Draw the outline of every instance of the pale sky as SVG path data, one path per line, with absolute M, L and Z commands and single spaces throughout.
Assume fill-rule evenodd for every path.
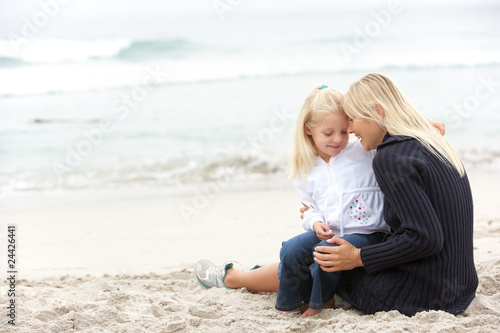
M 198 23 L 205 21 L 217 22 L 221 19 L 214 6 L 219 5 L 219 12 L 223 8 L 228 8 L 225 17 L 226 23 L 250 16 L 270 16 L 277 17 L 291 15 L 326 15 L 330 12 L 338 12 L 344 9 L 358 8 L 362 11 L 387 7 L 388 3 L 395 0 L 363 0 L 350 3 L 327 0 L 308 1 L 298 0 L 194 0 L 187 1 L 171 0 L 27 0 L 20 1 L 5 0 L 0 0 L 0 39 L 5 39 L 10 31 L 18 34 L 27 21 L 32 23 L 37 14 L 43 21 L 43 15 L 50 18 L 44 28 L 44 35 L 48 37 L 63 32 L 69 35 L 73 32 L 79 36 L 87 30 L 91 36 L 93 30 L 99 35 L 107 30 L 113 30 L 117 33 L 120 29 L 133 31 L 134 25 L 157 26 L 167 23 L 177 22 L 181 24 Z M 412 6 L 436 8 L 435 6 L 455 8 L 459 6 L 489 7 L 494 5 L 498 9 L 498 1 L 490 0 L 442 0 L 438 2 L 431 0 L 401 0 L 400 3 L 408 8 Z

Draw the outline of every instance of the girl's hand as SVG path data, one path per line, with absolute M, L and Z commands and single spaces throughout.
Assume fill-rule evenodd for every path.
M 315 232 L 318 239 L 323 240 L 329 239 L 333 237 L 334 237 L 334 235 L 331 231 L 330 227 L 326 224 L 318 221 L 313 224 L 313 228 Z
M 303 206 L 303 207 L 300 208 L 300 212 L 301 212 L 300 217 L 302 220 L 305 212 L 306 211 L 310 208 L 307 206 L 303 203 L 302 202 Z
M 314 259 L 320 266 L 323 271 L 330 272 L 349 270 L 363 266 L 360 255 L 360 250 L 345 240 L 337 237 L 334 237 L 326 242 L 333 244 L 338 244 L 339 246 L 332 247 L 326 246 L 319 246 L 315 248 Z

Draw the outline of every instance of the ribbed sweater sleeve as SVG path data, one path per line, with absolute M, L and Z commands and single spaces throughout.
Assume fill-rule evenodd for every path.
M 370 274 L 433 255 L 442 249 L 444 236 L 441 222 L 426 192 L 423 178 L 426 174 L 426 164 L 422 151 L 423 147 L 415 139 L 391 145 L 391 149 L 382 149 L 378 151 L 373 163 L 373 168 L 378 182 L 385 196 L 386 204 L 392 206 L 396 216 L 390 219 L 400 222 L 392 225 L 392 235 L 384 242 L 371 246 L 361 248 L 361 259 L 366 270 Z

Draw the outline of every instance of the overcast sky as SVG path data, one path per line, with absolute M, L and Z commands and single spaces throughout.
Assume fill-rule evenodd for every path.
M 230 25 L 232 21 L 247 17 L 269 16 L 278 17 L 290 15 L 327 15 L 331 12 L 340 12 L 346 9 L 358 8 L 362 11 L 386 8 L 389 2 L 398 0 L 369 0 L 355 1 L 351 3 L 327 0 L 310 1 L 300 0 L 195 0 L 186 1 L 172 0 L 25 0 L 21 1 L 7 0 L 0 0 L 0 38 L 7 39 L 10 33 L 20 34 L 21 28 L 29 22 L 33 22 L 34 18 L 38 14 L 46 12 L 52 16 L 44 27 L 44 32 L 38 36 L 45 39 L 63 32 L 67 34 L 74 32 L 76 36 L 82 36 L 82 32 L 89 31 L 89 37 L 95 32 L 105 32 L 98 35 L 105 35 L 106 30 L 111 29 L 116 33 L 120 30 L 133 32 L 134 25 L 161 26 L 167 23 L 171 24 L 175 22 L 182 24 L 209 22 L 217 22 Z M 400 0 L 401 4 L 407 8 L 412 7 L 445 7 L 454 8 L 458 6 L 464 6 L 485 7 L 494 6 L 498 9 L 498 1 L 492 0 L 442 0 L 438 1 L 426 0 Z M 221 21 L 215 5 L 219 5 L 219 11 L 224 10 L 224 5 L 228 6 L 224 16 L 225 23 Z

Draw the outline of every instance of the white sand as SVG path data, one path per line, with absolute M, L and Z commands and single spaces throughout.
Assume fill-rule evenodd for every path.
M 0 331 L 35 332 L 175 332 L 190 331 L 239 332 L 254 331 L 277 332 L 291 331 L 344 332 L 497 332 L 500 321 L 500 218 L 495 209 L 498 199 L 496 187 L 500 182 L 500 174 L 491 172 L 473 172 L 468 174 L 473 188 L 475 204 L 475 256 L 480 282 L 476 298 L 466 312 L 457 316 L 435 311 L 420 313 L 411 318 L 392 312 L 366 316 L 338 301 L 340 308 L 325 310 L 318 316 L 306 320 L 294 315 L 280 316 L 274 310 L 275 294 L 218 289 L 205 290 L 198 285 L 194 277 L 193 266 L 198 259 L 207 258 L 219 264 L 233 258 L 248 267 L 255 263 L 266 264 L 276 261 L 282 241 L 302 232 L 297 212 L 298 199 L 290 184 L 282 181 L 268 185 L 255 183 L 250 186 L 235 181 L 211 199 L 195 220 L 186 222 L 178 208 L 179 204 L 191 204 L 196 189 L 182 189 L 174 192 L 138 190 L 65 194 L 39 194 L 13 198 L 2 198 L 0 205 L 0 242 L 5 245 L 7 224 L 17 223 L 18 263 L 19 273 L 16 288 L 16 328 L 7 325 L 7 285 L 5 279 L 0 286 Z M 7 248 L 3 244 L 0 248 L 0 274 L 6 275 Z

